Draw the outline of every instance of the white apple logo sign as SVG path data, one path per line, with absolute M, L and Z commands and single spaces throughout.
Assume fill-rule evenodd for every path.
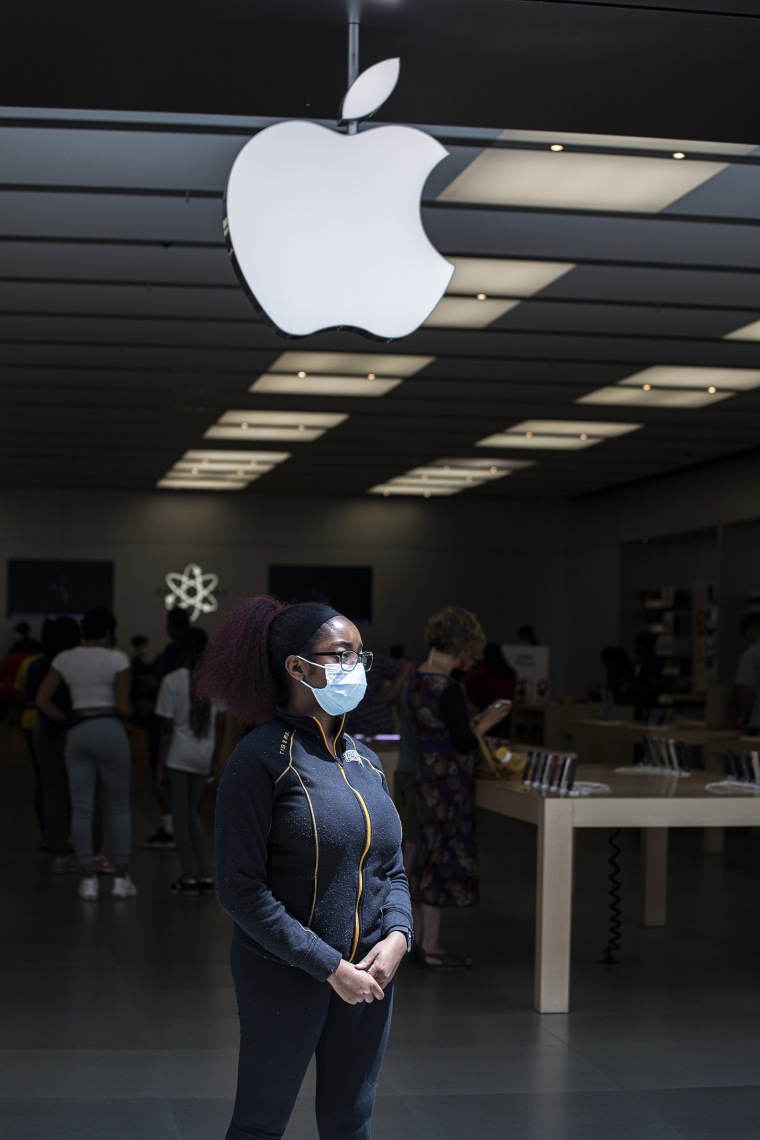
M 454 270 L 435 250 L 423 229 L 420 212 L 422 189 L 431 170 L 449 153 L 441 144 L 419 129 L 391 125 L 346 134 L 306 121 L 287 121 L 264 129 L 245 144 L 232 166 L 226 193 L 225 237 L 238 275 L 265 316 L 286 336 L 304 336 L 332 328 L 352 328 L 384 340 L 401 338 L 418 329 L 441 298 Z M 373 113 L 389 96 L 399 76 L 399 59 L 385 61 L 365 71 L 350 88 L 341 107 L 341 122 L 353 123 Z

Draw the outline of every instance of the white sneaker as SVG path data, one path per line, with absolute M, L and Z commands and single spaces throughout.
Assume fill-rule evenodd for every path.
M 113 899 L 127 899 L 134 898 L 138 893 L 137 889 L 127 874 L 126 876 L 115 878 L 111 894 Z
M 78 889 L 78 893 L 80 898 L 87 901 L 97 901 L 99 893 L 99 880 L 94 876 L 90 878 L 83 878 Z

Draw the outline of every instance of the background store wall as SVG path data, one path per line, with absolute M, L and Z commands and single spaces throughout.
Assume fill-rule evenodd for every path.
M 210 631 L 242 596 L 267 590 L 270 563 L 373 566 L 375 625 L 366 633 L 367 644 L 386 651 L 393 642 L 403 642 L 409 654 L 420 659 L 423 652 L 422 629 L 426 617 L 440 605 L 455 603 L 475 609 L 493 639 L 512 642 L 518 624 L 530 622 L 551 642 L 557 676 L 564 676 L 564 647 L 566 512 L 564 505 L 521 503 L 489 504 L 471 500 L 439 501 L 214 495 L 30 489 L 0 491 L 0 589 L 4 600 L 7 558 L 57 558 L 112 559 L 115 563 L 115 604 L 123 646 L 136 631 L 148 634 L 155 649 L 164 643 L 164 577 L 168 571 L 181 571 L 191 560 L 220 576 L 220 612 L 200 621 Z
M 494 639 L 511 641 L 518 623 L 531 622 L 552 647 L 552 675 L 556 692 L 581 693 L 589 680 L 601 677 L 600 650 L 620 640 L 624 576 L 630 581 L 630 566 L 623 567 L 626 544 L 714 528 L 712 555 L 705 547 L 704 535 L 673 540 L 686 580 L 706 575 L 705 566 L 715 565 L 721 588 L 721 676 L 730 678 L 740 645 L 735 629 L 750 590 L 760 585 L 760 455 L 751 454 L 570 503 L 481 501 L 470 499 L 416 501 L 301 497 L 192 495 L 74 490 L 0 490 L 0 595 L 4 600 L 7 557 L 109 558 L 116 562 L 116 605 L 124 644 L 133 632 L 147 632 L 155 647 L 163 643 L 163 576 L 193 561 L 220 575 L 220 612 L 203 622 L 209 630 L 240 596 L 266 589 L 269 563 L 371 565 L 375 570 L 375 622 L 366 639 L 380 650 L 402 640 L 412 656 L 421 656 L 423 618 L 439 605 L 454 602 L 475 608 Z M 635 553 L 641 585 L 663 586 L 663 545 L 659 541 Z M 650 560 L 652 580 L 644 582 Z

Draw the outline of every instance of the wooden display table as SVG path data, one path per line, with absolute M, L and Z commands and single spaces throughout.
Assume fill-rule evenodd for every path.
M 706 791 L 706 785 L 716 779 L 715 773 L 694 772 L 689 778 L 647 775 L 617 775 L 613 769 L 591 766 L 579 768 L 577 779 L 601 782 L 610 786 L 611 794 L 573 797 L 548 795 L 524 788 L 522 784 L 488 780 L 477 780 L 476 806 L 536 825 L 538 860 L 536 915 L 534 1007 L 541 1013 L 563 1013 L 569 1010 L 571 926 L 574 830 L 580 828 L 643 827 L 645 862 L 644 925 L 665 925 L 668 827 L 747 827 L 760 825 L 760 795 L 716 795 Z

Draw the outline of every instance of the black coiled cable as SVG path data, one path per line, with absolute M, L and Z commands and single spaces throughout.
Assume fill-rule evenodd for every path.
M 617 954 L 620 947 L 622 922 L 621 895 L 621 883 L 620 879 L 621 867 L 619 860 L 621 848 L 617 841 L 620 835 L 620 829 L 610 830 L 608 839 L 610 850 L 609 862 L 610 872 L 608 879 L 610 884 L 609 939 L 602 958 L 600 964 L 611 965 L 618 964 Z

